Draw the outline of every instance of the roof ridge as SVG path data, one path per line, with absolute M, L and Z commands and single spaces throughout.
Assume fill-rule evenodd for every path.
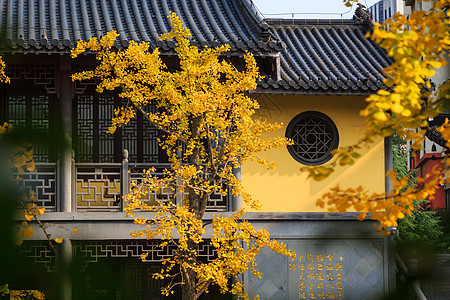
M 257 30 L 259 37 L 259 41 L 257 42 L 267 43 L 275 40 L 277 45 L 280 42 L 271 34 L 270 29 L 270 25 L 265 21 L 264 17 L 260 12 L 252 0 L 238 0 L 235 2 L 243 8 L 241 11 L 244 15 L 245 18 L 254 24 L 253 28 Z M 260 47 L 265 48 L 261 43 Z M 281 48 L 277 47 L 277 50 L 281 50 Z
M 266 18 L 265 21 L 270 25 L 290 26 L 301 25 L 305 26 L 312 25 L 343 25 L 366 26 L 369 30 L 373 29 L 374 24 L 372 16 L 370 12 L 366 10 L 364 5 L 358 3 L 358 8 L 356 9 L 352 19 L 314 19 L 280 18 Z
M 271 26 L 277 25 L 284 26 L 307 25 L 359 25 L 355 20 L 351 19 L 301 19 L 291 18 L 287 19 L 283 18 L 265 18 L 266 22 Z

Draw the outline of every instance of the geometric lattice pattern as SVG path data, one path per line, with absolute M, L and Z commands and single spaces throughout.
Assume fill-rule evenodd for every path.
M 144 253 L 149 253 L 145 261 L 152 262 L 159 262 L 166 258 L 171 257 L 177 250 L 176 246 L 171 245 L 161 248 L 159 247 L 160 241 L 154 240 L 123 240 L 119 241 L 73 241 L 73 253 L 82 261 L 82 269 L 86 267 L 88 263 L 93 263 L 97 262 L 99 258 L 114 258 L 139 257 Z M 210 243 L 203 243 L 198 246 L 197 254 L 199 258 L 208 261 L 213 260 L 216 256 L 215 248 Z
M 332 151 L 338 147 L 339 143 L 339 137 L 337 128 L 333 121 L 329 117 L 322 113 L 317 111 L 308 111 L 299 114 L 293 118 L 287 127 L 286 132 L 286 137 L 293 140 L 294 144 L 287 146 L 287 148 L 292 157 L 301 163 L 308 165 L 319 165 L 324 163 L 332 158 Z
M 77 114 L 76 133 L 75 135 L 76 139 L 76 158 L 77 162 L 88 162 L 92 160 L 93 154 L 94 132 L 94 125 L 93 112 L 94 100 L 92 95 L 79 95 L 77 97 L 76 116 Z
M 106 163 L 119 162 L 123 149 L 127 149 L 129 153 L 129 161 L 135 163 L 154 163 L 158 162 L 159 147 L 158 146 L 158 130 L 138 113 L 135 118 L 131 119 L 128 124 L 120 128 L 113 134 L 107 132 L 112 123 L 112 119 L 114 115 L 114 109 L 120 105 L 123 100 L 113 95 L 101 94 L 102 95 L 83 94 L 85 95 L 77 95 L 75 100 L 76 122 L 74 133 L 76 148 L 76 162 L 93 162 Z M 156 110 L 156 106 L 147 106 L 145 110 Z
M 48 96 L 44 95 L 37 96 L 31 95 L 25 95 L 11 95 L 7 97 L 7 116 L 6 120 L 16 128 L 24 128 L 28 127 L 40 133 L 45 134 L 49 132 L 50 124 L 50 101 Z M 33 157 L 36 162 L 49 162 L 49 153 L 47 148 L 42 145 L 33 145 Z
M 6 67 L 6 73 L 10 77 L 12 82 L 17 82 L 20 80 L 32 80 L 32 84 L 31 82 L 30 85 L 37 86 L 43 86 L 47 94 L 56 94 L 55 75 L 55 64 L 8 64 Z
M 108 95 L 98 95 L 98 124 L 94 124 L 98 126 L 98 133 L 98 149 L 98 162 L 114 162 L 115 157 L 114 140 L 114 135 L 107 132 L 110 125 L 111 125 L 114 112 L 114 96 Z
M 99 80 L 93 79 L 89 80 L 77 81 L 75 81 L 75 92 L 74 90 L 75 95 L 80 95 L 91 94 L 95 93 L 95 88 L 99 82 Z M 74 72 L 72 73 L 78 73 L 84 71 L 90 70 L 94 70 L 96 67 L 96 65 L 88 64 L 76 64 L 74 68 L 73 67 Z
M 144 201 L 148 205 L 156 205 L 160 202 L 166 203 L 170 202 L 174 203 L 177 194 L 179 193 L 182 199 L 188 195 L 183 192 L 180 193 L 179 189 L 176 185 L 172 185 L 153 192 L 150 192 L 140 200 Z M 170 168 L 170 164 L 165 164 L 161 163 L 157 164 L 142 164 L 138 163 L 136 164 L 130 164 L 128 175 L 129 175 L 130 183 L 133 182 L 138 186 L 143 181 L 144 170 L 148 170 L 150 167 L 154 167 L 155 171 L 151 175 L 162 178 L 164 176 L 164 169 Z M 219 193 L 212 193 L 209 198 L 207 204 L 207 211 L 228 211 L 228 203 L 230 203 L 230 193 L 228 193 L 224 196 Z M 223 184 L 224 188 L 226 188 L 226 184 Z M 180 203 L 183 201 L 177 201 Z
M 15 127 L 20 128 L 24 128 L 28 126 L 27 117 L 28 114 L 27 109 L 27 97 L 24 95 L 18 95 L 16 96 L 9 96 L 7 99 L 7 121 Z
M 106 133 L 110 125 L 114 110 L 114 97 L 109 95 L 102 95 L 95 98 L 93 95 L 78 95 L 76 99 L 76 116 L 77 116 L 75 132 L 76 148 L 76 158 L 77 162 L 115 162 L 114 134 Z
M 50 108 L 49 97 L 45 95 L 40 96 L 33 96 L 29 97 L 30 105 L 29 103 L 30 113 L 30 127 L 36 131 L 43 134 L 48 134 L 50 127 Z M 33 145 L 33 156 L 36 162 L 49 162 L 49 152 L 48 148 L 43 145 Z
M 307 117 L 298 121 L 293 128 L 291 138 L 294 142 L 293 149 L 302 159 L 309 160 L 319 160 L 329 154 L 333 148 L 333 134 L 330 126 L 320 118 L 314 117 Z
M 140 113 L 138 116 L 139 124 L 142 124 L 142 148 L 137 148 L 140 150 L 142 149 L 142 155 L 143 157 L 142 162 L 149 163 L 155 163 L 159 161 L 158 158 L 159 149 L 158 140 L 159 132 L 155 126 L 146 120 L 141 120 L 142 116 Z M 156 112 L 156 105 L 148 105 L 143 109 L 148 112 Z M 126 147 L 123 148 L 127 149 Z
M 142 183 L 144 174 L 144 170 L 147 170 L 154 166 L 155 171 L 150 174 L 158 178 L 164 178 L 164 169 L 170 168 L 170 164 L 130 164 L 129 173 L 130 183 L 133 182 L 135 183 L 137 187 Z M 176 192 L 176 186 L 171 186 L 173 187 L 167 186 L 169 187 L 162 188 L 157 191 L 149 192 L 146 196 L 142 196 L 141 201 L 145 202 L 148 205 L 158 205 L 159 202 L 166 203 L 172 202 L 173 203 L 175 202 Z
M 29 191 L 33 191 L 36 198 L 36 204 L 41 207 L 45 207 L 47 211 L 56 211 L 57 187 L 57 176 L 56 171 L 57 167 L 55 163 L 41 163 L 36 165 L 36 167 L 34 171 L 19 175 L 20 174 L 14 173 L 12 174 L 14 178 L 18 175 L 21 179 L 21 181 L 18 181 L 18 185 L 23 188 L 26 194 L 29 195 Z
M 118 131 L 121 135 L 121 149 L 127 149 L 129 154 L 129 161 L 135 163 L 157 163 L 159 160 L 158 156 L 159 152 L 158 139 L 159 132 L 156 127 L 147 120 L 143 118 L 143 116 L 140 112 L 136 112 L 136 117 L 130 120 L 128 124 L 124 126 Z M 157 109 L 155 105 L 147 105 L 142 109 L 147 112 L 156 112 Z M 122 105 L 126 105 L 125 100 Z
M 161 177 L 165 176 L 164 169 L 168 168 L 170 164 L 130 164 L 128 170 L 122 170 L 124 165 L 120 163 L 76 163 L 75 168 L 76 186 L 75 190 L 76 204 L 77 211 L 122 211 L 122 191 L 123 181 L 128 182 L 127 187 L 133 182 L 138 186 L 142 181 L 144 170 L 148 170 L 151 167 L 155 167 L 154 176 Z M 38 174 L 30 173 L 24 174 L 24 184 L 35 190 L 39 202 L 55 211 L 56 195 L 56 173 L 48 169 L 52 165 L 46 164 L 47 169 L 39 168 Z M 174 185 L 147 194 L 142 200 L 149 205 L 157 205 L 161 202 L 165 203 L 170 202 L 174 203 L 178 194 L 181 198 L 176 202 L 181 203 L 183 198 L 188 196 L 184 193 L 178 193 L 178 188 Z M 230 193 L 228 192 L 225 196 L 218 193 L 214 193 L 209 197 L 206 211 L 227 211 L 230 200 Z M 124 173 L 125 178 L 122 177 Z
M 87 209 L 100 211 L 120 211 L 121 205 L 121 164 L 76 164 L 76 203 L 77 210 L 82 210 Z
M 78 211 L 88 210 L 91 211 L 121 211 L 122 207 L 121 203 L 122 199 L 121 189 L 123 180 L 128 181 L 127 187 L 132 181 L 138 185 L 142 180 L 144 173 L 144 169 L 147 170 L 151 167 L 155 167 L 155 171 L 152 175 L 164 177 L 164 169 L 169 167 L 169 164 L 131 164 L 128 170 L 122 170 L 123 165 L 119 163 L 75 163 L 75 170 L 76 183 L 75 187 L 76 209 Z M 22 180 L 18 182 L 19 186 L 24 188 L 27 195 L 29 195 L 29 191 L 33 191 L 36 198 L 36 203 L 38 206 L 45 207 L 47 211 L 57 211 L 58 180 L 57 163 L 37 163 L 34 171 L 20 175 L 16 173 L 12 173 L 13 177 L 19 176 Z M 143 200 L 149 205 L 156 205 L 160 202 L 170 202 L 174 203 L 177 194 L 181 197 L 177 203 L 182 203 L 182 199 L 188 196 L 184 193 L 176 193 L 178 188 L 174 186 L 172 187 L 163 188 L 158 191 L 150 193 Z M 225 195 L 214 193 L 209 197 L 206 211 L 227 211 L 230 200 L 230 192 Z M 122 174 L 125 174 L 125 178 L 122 178 Z
M 231 203 L 231 194 L 229 190 L 228 191 L 225 196 L 219 193 L 215 192 L 214 192 L 210 195 L 208 200 L 207 205 L 206 211 L 227 211 L 228 209 L 228 204 Z M 222 185 L 223 187 L 222 188 L 226 190 L 228 185 L 224 184 Z
M 18 247 L 18 256 L 21 257 L 30 258 L 34 260 L 34 262 L 44 264 L 48 272 L 57 272 L 57 255 L 49 245 L 48 241 L 33 241 L 31 242 L 26 242 L 22 244 L 22 245 Z M 56 245 L 56 250 L 59 251 L 58 245 Z
M 135 118 L 131 119 L 127 125 L 121 127 L 120 131 L 121 135 L 121 143 L 122 149 L 127 149 L 129 154 L 128 158 L 130 162 L 138 162 L 138 151 L 140 151 L 138 143 L 138 138 L 140 134 L 140 128 L 137 116 Z M 155 139 L 156 140 L 157 136 Z

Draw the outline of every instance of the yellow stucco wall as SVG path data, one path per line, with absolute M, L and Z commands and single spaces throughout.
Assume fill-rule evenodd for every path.
M 276 170 L 270 171 L 254 162 L 247 162 L 242 167 L 242 182 L 249 193 L 262 204 L 262 211 L 279 212 L 304 212 L 323 211 L 315 205 L 316 200 L 325 192 L 337 184 L 343 187 L 355 187 L 361 185 L 371 191 L 384 192 L 384 144 L 381 139 L 370 149 L 365 149 L 361 158 L 352 167 L 339 167 L 328 179 L 318 182 L 308 179 L 306 174 L 299 170 L 303 165 L 292 158 L 285 147 L 268 151 L 263 155 L 268 159 L 276 162 L 277 166 Z M 350 96 L 309 96 L 287 95 L 255 95 L 261 106 L 258 115 L 273 122 L 283 122 L 284 128 L 270 134 L 270 136 L 284 136 L 286 126 L 299 113 L 312 110 L 322 112 L 331 118 L 336 125 L 339 133 L 339 146 L 349 145 L 357 141 L 364 125 L 364 119 L 358 113 L 365 105 L 364 97 Z

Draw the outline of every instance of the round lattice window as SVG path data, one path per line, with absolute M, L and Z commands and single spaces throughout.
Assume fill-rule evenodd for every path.
M 337 128 L 333 121 L 329 117 L 322 113 L 315 111 L 309 111 L 298 114 L 289 124 L 286 130 L 286 137 L 293 140 L 294 144 L 287 147 L 292 157 L 301 163 L 307 165 L 319 165 L 329 161 L 332 157 L 331 151 L 337 148 L 339 143 L 339 137 Z

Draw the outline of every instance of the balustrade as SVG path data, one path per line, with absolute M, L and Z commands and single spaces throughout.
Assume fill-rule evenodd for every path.
M 129 172 L 128 174 L 130 183 L 133 182 L 138 186 L 141 184 L 144 179 L 145 171 L 153 167 L 155 169 L 151 173 L 152 176 L 161 177 L 165 176 L 164 173 L 164 169 L 170 168 L 170 164 L 163 164 L 131 164 L 129 168 Z M 148 192 L 148 194 L 142 197 L 142 201 L 146 202 L 147 205 L 157 205 L 159 201 L 164 203 L 171 202 L 175 203 L 177 199 L 177 194 L 180 194 L 179 188 L 174 185 L 172 187 L 168 186 L 160 189 L 158 191 Z
M 62 174 L 59 163 L 36 163 L 36 170 L 21 175 L 15 174 L 12 175 L 20 177 L 19 185 L 29 191 L 33 191 L 36 198 L 36 205 L 46 208 L 47 212 L 60 211 L 60 186 L 63 176 L 72 176 L 72 210 L 79 211 L 123 211 L 123 203 L 122 196 L 128 193 L 131 183 L 140 184 L 143 180 L 146 170 L 154 168 L 151 174 L 158 177 L 164 176 L 164 169 L 169 168 L 171 164 L 157 163 L 152 164 L 144 163 L 129 164 L 127 150 L 124 150 L 124 158 L 122 163 L 77 163 L 73 161 L 72 174 Z M 157 205 L 161 202 L 170 202 L 181 204 L 187 195 L 180 187 L 178 183 L 147 194 L 141 199 L 149 205 Z M 209 197 L 207 211 L 228 211 L 230 207 L 230 192 L 225 195 L 214 193 Z
M 97 163 L 93 164 L 81 163 L 75 163 L 75 178 L 76 182 L 75 195 L 72 199 L 76 198 L 76 207 L 77 211 L 87 210 L 102 211 L 121 211 L 121 184 L 122 180 L 121 175 L 121 163 Z
M 23 175 L 13 171 L 12 176 L 17 179 L 18 184 L 29 197 L 23 204 L 31 202 L 30 193 L 31 191 L 36 199 L 36 204 L 41 207 L 45 207 L 47 211 L 57 211 L 58 196 L 57 173 L 58 165 L 55 163 L 37 163 L 34 171 L 24 173 Z

